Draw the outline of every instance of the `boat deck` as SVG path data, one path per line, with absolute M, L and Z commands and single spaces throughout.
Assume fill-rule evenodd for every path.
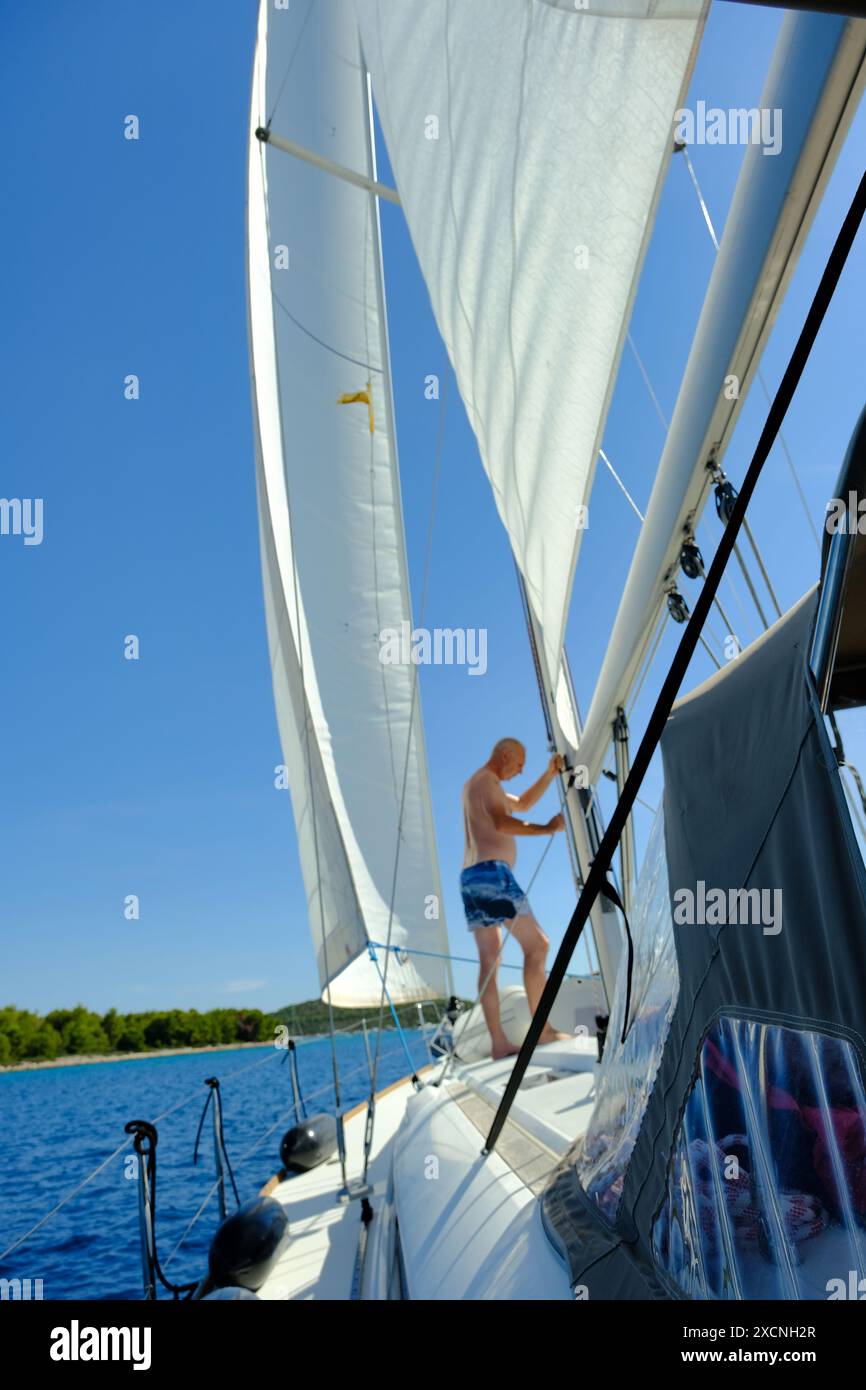
M 585 1132 L 595 1098 L 596 1044 L 593 1037 L 577 1037 L 571 1041 L 552 1043 L 536 1049 L 535 1059 L 528 1067 L 508 1119 L 558 1156 L 564 1155 L 576 1138 Z M 513 1058 L 498 1061 L 491 1060 L 455 1066 L 451 1075 L 496 1110 L 499 1104 L 511 1073 Z
M 396 1208 L 405 1264 L 403 1293 L 420 1298 L 486 1297 L 481 1274 L 497 1249 L 501 1250 L 489 1279 L 501 1279 L 502 1250 L 532 1246 L 535 1253 L 525 1272 L 528 1287 L 547 1292 L 521 1292 L 522 1275 L 515 1273 L 512 1292 L 499 1290 L 498 1297 L 568 1297 L 567 1281 L 542 1231 L 536 1201 L 554 1167 L 586 1126 L 594 1099 L 595 1042 L 586 1037 L 537 1048 L 493 1155 L 481 1157 L 483 1143 L 511 1071 L 513 1059 L 453 1064 L 443 1086 L 430 1085 L 441 1075 L 442 1063 L 418 1073 L 426 1084 L 417 1095 L 408 1077 L 378 1095 L 373 1146 L 368 1176 L 369 1200 L 374 1212 L 363 1296 L 389 1297 L 389 1276 L 381 1271 L 388 1255 L 380 1233 L 389 1215 L 392 1172 L 397 1176 Z M 286 1207 L 291 1233 L 289 1248 L 258 1295 L 265 1300 L 306 1299 L 348 1300 L 358 1296 L 361 1205 L 357 1198 L 341 1198 L 341 1170 L 336 1157 L 308 1173 L 273 1180 L 263 1189 Z M 347 1175 L 350 1185 L 361 1182 L 366 1104 L 345 1116 Z M 436 1250 L 449 1249 L 447 1274 L 437 1273 Z M 455 1258 L 454 1240 L 465 1243 L 464 1269 Z M 431 1157 L 436 1158 L 438 1183 L 426 1182 Z M 402 1124 L 399 1144 L 393 1143 Z
M 267 1300 L 300 1299 L 351 1300 L 352 1294 L 361 1225 L 359 1200 L 339 1200 L 342 1181 L 340 1162 L 336 1156 L 307 1173 L 272 1180 L 261 1190 L 282 1203 L 289 1218 L 291 1238 L 288 1249 L 257 1296 Z M 368 1171 L 369 1200 L 377 1216 L 382 1210 L 390 1176 L 392 1141 L 404 1117 L 407 1099 L 414 1089 L 408 1077 L 378 1094 L 370 1165 Z M 349 1184 L 361 1183 L 366 1107 L 363 1103 L 345 1115 L 346 1170 Z M 427 1067 L 419 1075 L 422 1079 L 433 1071 Z

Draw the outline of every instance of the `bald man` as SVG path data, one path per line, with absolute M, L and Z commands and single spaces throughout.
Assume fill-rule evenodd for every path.
M 524 953 L 524 983 L 530 1009 L 534 1015 L 546 980 L 545 964 L 549 941 L 533 915 L 527 898 L 515 879 L 516 836 L 544 836 L 564 830 L 563 816 L 559 813 L 542 825 L 518 819 L 514 813 L 527 811 L 540 800 L 563 765 L 561 755 L 554 755 L 540 778 L 518 797 L 503 790 L 502 783 L 522 773 L 525 762 L 525 748 L 519 740 L 505 737 L 497 742 L 487 763 L 468 779 L 462 793 L 465 834 L 465 857 L 460 883 L 468 927 L 474 933 L 480 958 L 479 984 L 482 1008 L 492 1042 L 492 1058 L 497 1059 L 518 1053 L 519 1048 L 511 1044 L 502 1029 L 496 980 L 501 924 L 506 921 Z M 542 1044 L 570 1037 L 546 1025 L 538 1041 Z

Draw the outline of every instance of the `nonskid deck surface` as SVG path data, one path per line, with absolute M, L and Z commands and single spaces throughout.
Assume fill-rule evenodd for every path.
M 530 1199 L 538 1196 L 553 1168 L 587 1124 L 594 1098 L 595 1040 L 582 1038 L 537 1048 L 497 1146 L 497 1167 L 500 1159 Z M 290 1246 L 259 1294 L 260 1298 L 350 1300 L 361 1225 L 360 1202 L 337 1199 L 342 1185 L 340 1163 L 336 1157 L 308 1173 L 287 1178 L 269 1191 L 286 1208 L 291 1230 Z M 454 1101 L 454 1120 L 462 1130 L 466 1165 L 478 1155 L 511 1071 L 513 1058 L 467 1063 L 453 1061 L 440 1096 Z M 392 1169 L 394 1142 L 414 1090 L 408 1077 L 378 1096 L 371 1160 L 368 1175 L 374 1212 L 381 1211 Z M 366 1108 L 363 1104 L 345 1118 L 347 1173 L 350 1184 L 361 1180 Z M 441 1077 L 441 1064 L 420 1074 L 427 1086 Z
M 338 1201 L 343 1178 L 337 1156 L 309 1172 L 289 1177 L 268 1192 L 286 1208 L 290 1227 L 290 1240 L 287 1251 L 257 1295 L 265 1300 L 302 1299 L 350 1300 L 352 1293 L 352 1283 L 361 1227 L 361 1209 L 359 1200 Z M 390 1174 L 391 1142 L 404 1116 L 407 1099 L 414 1089 L 408 1077 L 377 1097 L 372 1149 L 367 1181 L 374 1191 L 368 1196 L 375 1213 L 380 1210 Z M 360 1182 L 362 1175 L 366 1106 L 362 1104 L 345 1118 L 346 1167 L 349 1184 Z M 420 1076 L 430 1075 L 427 1068 Z
M 552 1043 L 537 1048 L 509 1112 L 509 1120 L 558 1157 L 563 1156 L 575 1140 L 585 1132 L 595 1099 L 597 1045 L 594 1038 L 579 1036 L 571 1040 Z M 514 1057 L 497 1061 L 490 1059 L 466 1064 L 455 1062 L 449 1077 L 478 1096 L 496 1112 L 511 1074 Z

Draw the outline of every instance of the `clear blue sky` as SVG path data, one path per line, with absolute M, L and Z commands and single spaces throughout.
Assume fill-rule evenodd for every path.
M 247 358 L 243 227 L 247 113 L 256 7 L 252 0 L 121 5 L 114 0 L 5 4 L 0 79 L 3 175 L 2 496 L 45 498 L 44 544 L 0 537 L 3 626 L 2 1001 L 42 1011 L 80 1001 L 97 1010 L 244 1005 L 270 1008 L 317 993 L 288 795 L 272 787 L 279 750 L 267 659 L 259 564 Z M 493 733 L 522 736 L 534 776 L 546 760 L 543 728 L 507 544 L 452 382 L 426 625 L 489 629 L 488 674 L 481 680 L 456 667 L 422 668 L 422 695 L 452 951 L 471 951 L 455 888 L 463 849 L 458 797 L 463 779 L 486 758 Z M 444 354 L 399 211 L 385 206 L 383 224 L 407 539 L 418 597 L 435 449 L 436 406 L 423 400 L 424 376 L 443 369 Z M 673 160 L 631 329 L 665 413 L 670 414 L 714 256 L 683 164 Z M 785 429 L 816 517 L 820 517 L 863 397 L 865 267 L 862 237 Z M 639 525 L 609 475 L 600 467 L 576 586 L 567 646 L 585 712 Z M 771 11 L 723 4 L 713 8 L 690 95 L 724 107 L 756 104 L 781 16 Z M 774 451 L 751 516 L 784 607 L 815 580 L 817 556 L 781 455 Z M 860 171 L 866 122 L 861 111 L 831 184 L 764 361 L 770 390 L 775 387 Z M 625 354 L 604 445 L 641 508 L 646 503 L 664 435 L 632 357 Z M 574 905 L 574 892 L 561 839 L 532 891 L 537 914 L 556 944 Z M 701 146 L 692 156 L 720 232 L 743 149 Z M 740 479 L 766 414 L 762 396 L 752 394 L 725 465 Z M 724 598 L 744 642 L 758 633 L 741 580 Z M 129 112 L 141 117 L 141 140 L 125 142 L 121 124 Z M 126 922 L 122 902 L 130 892 L 141 896 L 141 920 Z M 123 660 L 125 634 L 140 636 L 141 661 Z M 141 376 L 141 400 L 124 401 L 123 378 Z M 521 877 L 529 879 L 539 848 L 521 848 Z M 637 727 L 663 671 L 660 663 L 637 712 Z M 471 994 L 474 970 L 461 968 L 457 987 Z M 660 782 L 654 773 L 644 795 L 655 804 Z M 689 683 L 710 672 L 701 655 Z

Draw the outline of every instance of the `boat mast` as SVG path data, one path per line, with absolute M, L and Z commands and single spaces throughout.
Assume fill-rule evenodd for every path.
M 576 890 L 580 893 L 602 834 L 595 796 L 590 789 L 578 787 L 574 768 L 562 775 L 560 790 Z M 515 562 L 518 583 L 550 749 L 563 754 L 567 765 L 572 752 L 558 720 L 550 681 L 547 677 L 535 618 L 529 603 L 523 576 Z M 595 944 L 607 1010 L 613 996 L 619 956 L 622 946 L 622 935 L 615 909 L 607 899 L 598 897 L 590 915 L 590 926 Z M 576 729 L 580 731 L 579 713 L 564 654 L 563 661 L 569 699 Z

